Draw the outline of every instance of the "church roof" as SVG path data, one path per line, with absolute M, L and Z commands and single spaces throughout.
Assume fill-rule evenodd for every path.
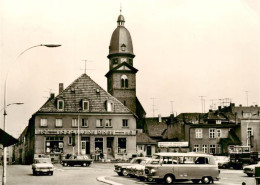
M 87 75 L 83 74 L 78 78 L 58 95 L 48 101 L 40 108 L 38 112 L 77 112 L 81 107 L 80 103 L 83 99 L 89 101 L 89 111 L 85 112 L 98 113 L 127 113 L 134 114 L 118 100 L 102 88 L 96 83 Z M 107 112 L 105 104 L 107 100 L 114 104 L 113 105 L 114 112 Z M 64 100 L 64 110 L 57 110 L 57 100 L 60 99 Z
M 129 54 L 134 56 L 133 50 L 133 46 L 131 36 L 129 32 L 125 27 L 124 24 L 125 20 L 123 16 L 124 15 L 119 15 L 118 20 L 118 25 L 116 29 L 114 31 L 111 37 L 109 48 L 109 56 L 115 54 Z M 122 47 L 125 47 L 123 50 Z

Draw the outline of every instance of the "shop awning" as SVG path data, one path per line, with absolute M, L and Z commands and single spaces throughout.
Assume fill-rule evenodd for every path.
M 5 147 L 12 145 L 18 142 L 19 141 L 12 136 L 5 132 L 4 130 L 0 129 L 0 144 L 1 144 Z

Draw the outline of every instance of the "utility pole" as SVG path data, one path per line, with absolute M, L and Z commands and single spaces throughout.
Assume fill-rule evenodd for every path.
M 248 108 L 248 91 L 245 91 L 246 95 L 247 106 Z
M 154 118 L 155 116 L 155 110 L 158 110 L 156 109 L 155 108 L 154 100 L 157 99 L 153 97 L 151 98 L 153 102 L 152 106 L 153 116 Z

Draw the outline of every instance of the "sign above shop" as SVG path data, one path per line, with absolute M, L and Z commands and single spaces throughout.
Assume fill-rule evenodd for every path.
M 79 134 L 86 135 L 130 135 L 134 136 L 136 135 L 136 131 L 134 130 L 95 130 L 81 129 L 80 131 L 79 129 Z M 42 135 L 50 134 L 61 135 L 66 135 L 71 134 L 73 133 L 78 134 L 78 130 L 74 129 L 35 129 L 35 134 Z
M 158 147 L 188 147 L 188 142 L 158 142 Z

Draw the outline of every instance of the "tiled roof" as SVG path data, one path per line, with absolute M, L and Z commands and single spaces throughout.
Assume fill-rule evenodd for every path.
M 83 74 L 65 89 L 58 95 L 54 98 L 45 103 L 39 110 L 38 112 L 77 112 L 81 107 L 80 103 L 83 99 L 89 101 L 89 111 L 85 112 L 98 113 L 131 113 L 131 111 L 126 107 L 118 100 L 102 88 L 97 84 L 87 75 Z M 111 101 L 113 103 L 113 107 L 114 111 L 110 112 L 107 112 L 105 104 L 107 100 Z M 57 110 L 57 102 L 58 98 L 64 100 L 64 110 Z
M 139 144 L 154 144 L 158 143 L 147 135 L 148 134 L 143 133 L 139 133 L 138 135 L 137 133 L 136 139 L 136 143 Z
M 203 122 L 203 116 L 206 114 L 202 113 L 182 113 L 180 114 L 176 117 L 178 121 L 182 121 L 186 123 L 190 123 L 201 122 L 199 123 Z
M 167 130 L 167 125 L 166 123 L 168 119 L 169 118 L 162 118 L 162 122 L 160 122 L 159 123 L 158 118 L 146 118 L 145 120 L 146 122 L 148 133 L 150 137 L 162 137 L 163 132 L 164 132 L 166 128 Z

